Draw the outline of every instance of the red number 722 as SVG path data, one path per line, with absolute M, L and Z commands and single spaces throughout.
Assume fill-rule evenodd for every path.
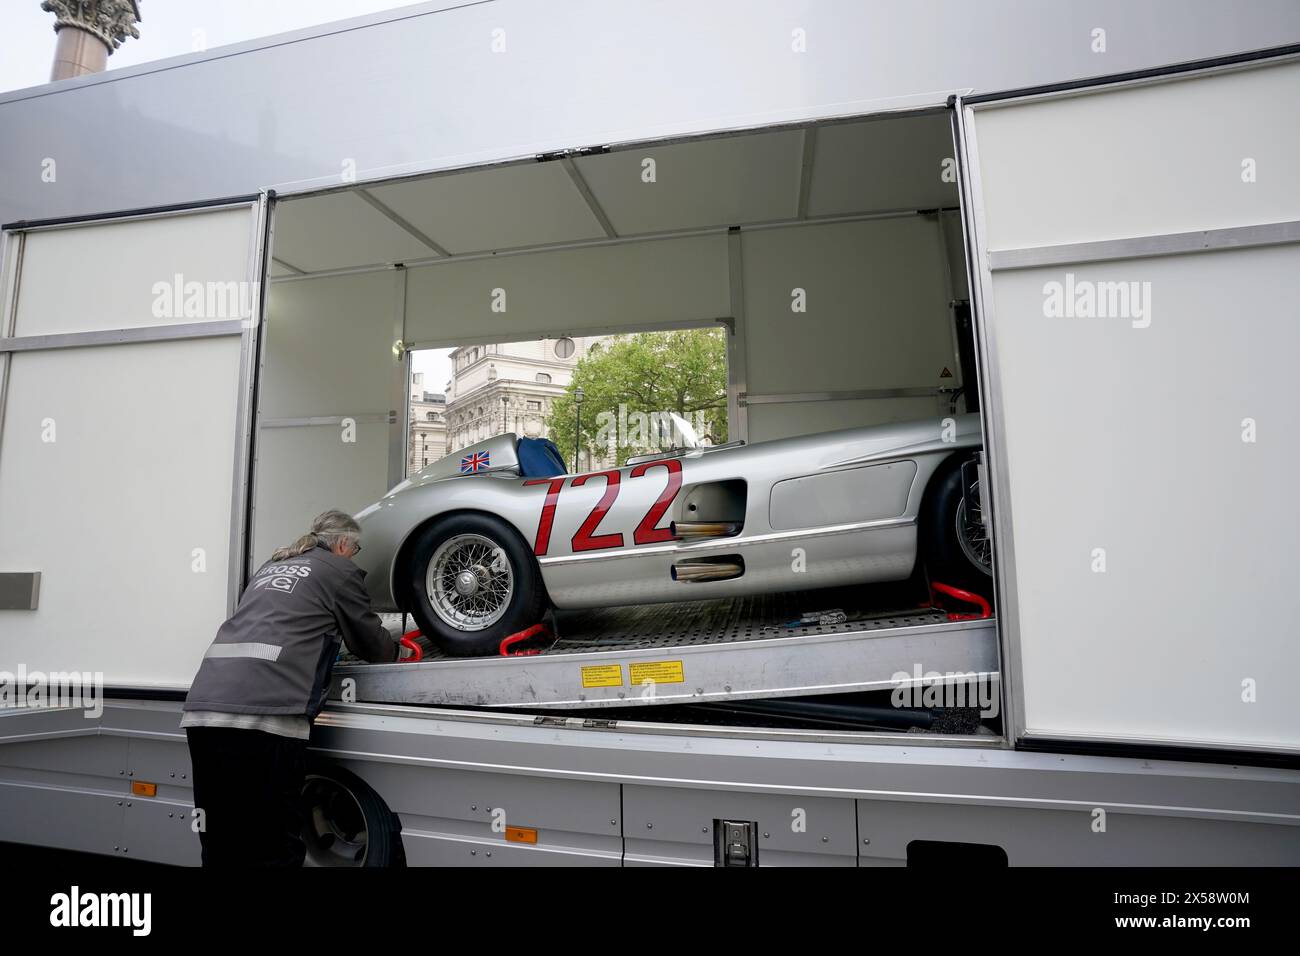
M 614 504 L 620 489 L 620 471 L 612 470 L 574 476 L 570 481 L 572 487 L 583 485 L 590 479 L 600 477 L 607 479 L 605 492 L 574 534 L 570 544 L 574 552 L 620 548 L 625 545 L 622 531 L 595 535 L 597 527 Z M 651 468 L 662 467 L 668 470 L 668 480 L 665 488 L 638 524 L 632 537 L 636 546 L 673 540 L 671 529 L 656 527 L 672 503 L 682 485 L 681 462 L 675 458 L 637 464 L 629 473 L 629 479 L 643 477 Z M 563 477 L 531 479 L 524 482 L 524 486 L 547 485 L 534 547 L 535 555 L 547 555 L 559 494 L 567 478 Z

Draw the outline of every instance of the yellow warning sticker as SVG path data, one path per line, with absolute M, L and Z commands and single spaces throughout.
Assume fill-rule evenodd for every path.
M 635 663 L 629 665 L 630 685 L 635 686 L 646 684 L 675 683 L 683 683 L 685 679 L 683 661 L 679 660 Z
M 582 684 L 583 688 L 598 687 L 623 686 L 621 665 L 601 665 L 583 666 L 581 670 Z

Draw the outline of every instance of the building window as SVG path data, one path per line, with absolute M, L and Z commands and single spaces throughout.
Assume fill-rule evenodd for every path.
M 570 358 L 575 353 L 575 343 L 571 338 L 563 337 L 556 340 L 554 347 L 554 352 L 557 358 L 564 359 Z
M 548 373 L 540 372 L 536 374 L 536 382 L 542 384 L 551 384 L 552 378 Z
M 435 413 L 431 411 L 426 413 L 426 420 L 429 422 L 434 422 L 436 419 Z
M 541 410 L 541 401 L 533 401 L 531 400 L 526 402 L 526 406 L 527 410 Z

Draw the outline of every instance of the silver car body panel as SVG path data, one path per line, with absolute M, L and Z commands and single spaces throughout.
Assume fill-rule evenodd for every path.
M 914 567 L 917 549 L 917 519 L 925 487 L 942 461 L 955 452 L 982 444 L 978 415 L 863 427 L 737 447 L 702 448 L 605 471 L 551 478 L 522 478 L 514 466 L 514 435 L 498 435 L 438 460 L 356 516 L 362 525 L 364 550 L 357 560 L 366 571 L 372 601 L 378 609 L 399 609 L 396 593 L 402 550 L 414 532 L 432 519 L 455 512 L 483 512 L 505 519 L 533 551 L 553 604 L 560 608 L 710 599 L 777 590 L 799 590 L 906 578 Z M 701 489 L 735 489 L 744 482 L 743 527 L 734 536 L 683 541 L 669 538 L 670 522 L 722 520 L 723 516 L 688 512 L 692 502 L 728 501 L 728 494 L 700 495 Z M 724 581 L 674 581 L 671 567 L 682 560 L 738 556 L 743 560 L 744 575 Z M 461 474 L 462 461 L 484 451 L 489 456 L 481 471 Z

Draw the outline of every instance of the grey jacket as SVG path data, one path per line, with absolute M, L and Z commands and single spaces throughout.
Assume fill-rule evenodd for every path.
M 248 714 L 302 715 L 313 719 L 324 706 L 334 662 L 342 641 L 355 655 L 373 663 L 395 661 L 400 648 L 372 610 L 364 583 L 365 573 L 352 561 L 319 546 L 295 558 L 263 564 L 249 582 L 232 617 L 223 624 L 208 649 L 188 693 L 183 709 Z

